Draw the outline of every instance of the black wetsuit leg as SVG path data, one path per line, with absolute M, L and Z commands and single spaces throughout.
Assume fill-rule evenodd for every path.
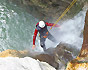
M 46 50 L 45 43 L 46 38 L 44 38 L 40 37 L 40 43 L 41 47 L 45 50 L 44 51 Z
M 57 41 L 49 32 L 48 35 L 48 39 L 52 41 L 53 42 L 57 43 Z

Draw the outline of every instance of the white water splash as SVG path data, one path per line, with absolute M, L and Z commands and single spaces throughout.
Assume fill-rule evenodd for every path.
M 62 23 L 59 24 L 61 24 L 59 28 L 59 30 L 57 27 L 58 30 L 52 30 L 51 33 L 54 37 L 55 35 L 55 37 L 58 41 L 58 43 L 62 42 L 66 43 L 71 44 L 76 47 L 73 48 L 81 49 L 83 41 L 83 36 L 82 35 L 84 27 L 85 19 L 85 17 L 86 11 L 80 11 L 74 18 L 70 19 L 67 20 Z M 53 46 L 56 47 L 54 43 L 53 45 L 53 41 L 52 43 L 51 41 L 47 40 L 46 44 L 48 48 Z M 55 29 L 56 29 L 57 28 L 55 28 Z

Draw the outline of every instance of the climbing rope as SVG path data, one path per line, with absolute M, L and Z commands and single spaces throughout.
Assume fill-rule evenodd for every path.
M 49 30 L 51 30 L 61 19 L 71 8 L 76 2 L 78 0 L 73 0 L 70 4 L 66 9 L 56 21 L 54 24 Z M 48 35 L 48 32 L 46 32 L 46 36 L 44 36 L 45 39 Z
M 73 0 L 67 8 L 62 14 L 56 21 L 54 24 L 50 29 L 51 31 L 52 27 L 54 27 L 61 19 L 70 9 L 76 2 L 78 0 Z

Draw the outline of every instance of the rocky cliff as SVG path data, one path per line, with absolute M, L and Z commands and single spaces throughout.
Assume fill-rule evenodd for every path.
M 71 47 L 71 45 L 63 43 L 60 43 L 59 46 L 58 44 L 56 48 L 51 48 L 47 49 L 45 53 L 44 52 L 42 53 L 30 51 L 25 50 L 23 51 L 12 50 L 10 49 L 3 51 L 0 53 L 0 57 L 17 57 L 22 58 L 27 57 L 31 57 L 37 60 L 37 59 L 41 61 L 46 62 L 58 70 L 59 69 L 63 67 L 65 68 L 66 65 L 68 61 L 72 60 L 73 58 L 72 49 L 68 47 Z M 60 65 L 61 62 L 63 65 Z
M 82 48 L 80 53 L 78 57 L 70 62 L 69 62 L 67 67 L 66 70 L 88 70 L 88 11 L 87 11 L 85 19 L 85 23 L 83 35 L 84 37 Z
M 8 57 L 4 58 L 0 58 L 0 70 L 57 70 L 55 68 L 51 66 L 47 63 L 45 62 L 41 62 L 38 60 L 36 60 L 30 57 L 19 58 L 17 57 Z
M 25 10 L 31 14 L 35 17 L 41 20 L 50 21 L 48 20 L 56 21 L 57 18 L 60 17 L 60 16 L 64 10 L 68 7 L 73 0 L 7 0 L 7 2 L 16 4 L 16 5 L 20 6 L 25 9 Z M 68 18 L 69 16 L 69 18 L 77 14 L 83 7 L 86 1 L 87 3 L 87 0 L 86 0 L 78 0 L 70 10 L 64 17 L 64 18 Z

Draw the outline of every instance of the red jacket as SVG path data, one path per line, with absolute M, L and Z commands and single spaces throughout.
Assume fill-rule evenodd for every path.
M 35 29 L 33 39 L 33 45 L 35 45 L 35 42 L 38 31 L 39 30 Z M 53 26 L 55 24 L 51 23 L 46 23 L 48 22 L 44 23 L 48 26 Z M 56 24 L 54 27 L 58 27 L 60 26 Z M 36 25 L 37 26 L 39 23 L 36 24 Z

